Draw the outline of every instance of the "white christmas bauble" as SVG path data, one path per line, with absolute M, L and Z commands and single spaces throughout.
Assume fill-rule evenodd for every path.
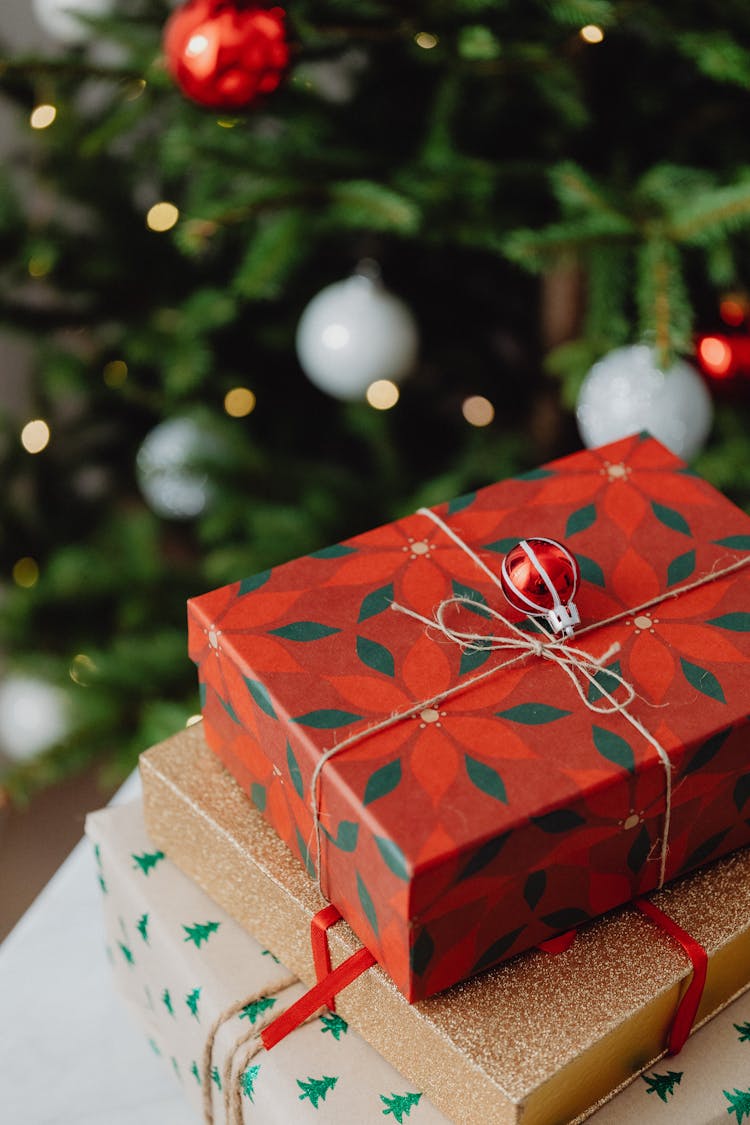
M 619 347 L 592 366 L 581 386 L 577 406 L 578 429 L 586 446 L 593 447 L 620 439 L 632 433 L 647 430 L 678 456 L 689 461 L 700 451 L 708 436 L 712 424 L 713 410 L 711 396 L 697 370 L 679 359 L 665 373 L 658 368 L 654 351 L 647 345 Z
M 214 495 L 214 488 L 209 476 L 208 467 L 217 457 L 218 449 L 215 439 L 191 417 L 176 417 L 160 423 L 146 436 L 136 456 L 136 470 L 139 487 L 150 508 L 160 517 L 171 519 L 191 519 L 201 515 Z
M 91 27 L 76 16 L 106 16 L 111 14 L 114 8 L 115 0 L 31 0 L 35 16 L 40 26 L 51 36 L 64 44 L 73 45 L 83 43 L 90 39 L 92 34 Z
M 30 676 L 20 675 L 8 675 L 0 684 L 0 750 L 9 758 L 20 761 L 30 758 L 52 746 L 66 736 L 70 728 L 70 718 L 67 698 L 62 690 L 47 682 Z
M 345 400 L 363 399 L 370 384 L 385 378 L 398 383 L 414 367 L 418 349 L 418 329 L 413 315 L 404 302 L 385 289 L 380 280 L 364 272 L 328 286 L 315 296 L 303 312 L 297 329 L 296 344 L 300 364 L 312 383 L 330 395 Z

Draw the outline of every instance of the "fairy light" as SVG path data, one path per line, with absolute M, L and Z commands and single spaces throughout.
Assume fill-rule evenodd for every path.
M 102 373 L 103 380 L 108 387 L 113 388 L 121 387 L 127 379 L 128 375 L 128 369 L 127 364 L 123 361 L 118 359 L 108 362 L 104 367 Z
M 604 31 L 600 26 L 593 24 L 588 24 L 581 28 L 579 32 L 580 39 L 589 44 L 597 44 L 602 42 L 604 38 Z
M 720 378 L 727 375 L 732 364 L 732 352 L 727 342 L 717 337 L 707 336 L 700 341 L 699 348 L 699 355 L 708 372 L 713 375 Z
M 722 298 L 719 308 L 720 316 L 725 323 L 733 327 L 738 327 L 743 323 L 747 316 L 748 312 L 748 303 L 746 298 L 731 295 Z
M 224 399 L 224 408 L 227 414 L 235 418 L 241 418 L 247 416 L 255 409 L 256 403 L 256 396 L 251 390 L 245 387 L 236 387 L 227 392 Z
M 152 206 L 149 210 L 146 216 L 146 224 L 149 229 L 156 232 L 165 232 L 173 228 L 176 224 L 179 218 L 179 210 L 173 203 L 166 201 L 160 201 Z
M 384 379 L 374 381 L 367 389 L 366 396 L 368 404 L 375 409 L 380 410 L 387 410 L 395 406 L 399 399 L 400 393 L 396 384 L 390 380 Z
M 483 427 L 489 425 L 493 420 L 495 416 L 495 410 L 493 405 L 485 396 L 474 395 L 465 399 L 462 405 L 462 413 L 465 420 L 470 424 L 476 427 Z
M 125 100 L 131 102 L 137 100 L 145 91 L 147 84 L 146 80 L 141 78 L 132 81 L 128 83 L 124 97 Z
M 79 653 L 74 656 L 69 667 L 69 675 L 71 680 L 78 685 L 84 687 L 90 686 L 92 680 L 97 671 L 97 666 L 91 657 L 84 653 Z
M 439 41 L 437 36 L 428 32 L 423 31 L 417 33 L 414 37 L 414 41 L 418 47 L 426 50 L 430 50 L 437 46 Z
M 29 120 L 31 127 L 36 130 L 42 130 L 48 128 L 55 121 L 57 114 L 56 106 L 46 103 L 38 105 L 32 110 Z
M 29 589 L 37 584 L 39 577 L 39 567 L 35 559 L 27 556 L 17 560 L 12 569 L 12 576 L 13 580 L 18 587 Z
M 37 454 L 43 451 L 48 445 L 50 438 L 50 429 L 47 423 L 41 419 L 35 419 L 28 422 L 23 428 L 21 432 L 21 443 L 26 451 L 31 454 Z
M 45 277 L 50 273 L 52 266 L 51 260 L 46 256 L 36 255 L 31 257 L 27 267 L 29 275 L 33 278 L 38 279 Z

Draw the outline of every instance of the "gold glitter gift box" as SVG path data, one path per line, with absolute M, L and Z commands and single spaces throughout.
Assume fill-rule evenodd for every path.
M 437 1108 L 461 1125 L 561 1125 L 584 1117 L 663 1054 L 673 1016 L 693 970 L 684 951 L 637 910 L 626 906 L 582 928 L 570 948 L 554 957 L 535 949 L 441 994 L 410 1005 L 379 966 L 371 968 L 337 997 L 337 1011 L 410 1081 L 426 1093 Z M 316 980 L 309 937 L 310 918 L 326 904 L 300 865 L 207 746 L 199 723 L 141 756 L 146 822 L 152 839 L 173 861 L 309 986 Z M 709 973 L 695 1024 L 702 1023 L 750 985 L 750 850 L 734 854 L 652 896 L 652 901 L 707 949 Z M 339 964 L 361 945 L 343 920 L 329 931 L 333 963 Z

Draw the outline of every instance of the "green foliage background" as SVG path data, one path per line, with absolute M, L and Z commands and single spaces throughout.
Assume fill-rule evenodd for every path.
M 616 345 L 648 339 L 666 364 L 675 353 L 692 354 L 695 328 L 716 328 L 719 294 L 748 286 L 750 197 L 750 8 L 737 0 L 660 5 L 632 0 L 433 0 L 423 3 L 370 0 L 295 0 L 288 11 L 295 56 L 289 78 L 276 94 L 241 118 L 221 118 L 185 101 L 166 75 L 159 46 L 168 6 L 156 0 L 116 0 L 112 16 L 95 24 L 95 39 L 120 44 L 115 63 L 82 48 L 42 58 L 4 56 L 0 89 L 29 138 L 0 173 L 0 323 L 34 342 L 33 416 L 49 419 L 53 438 L 46 452 L 32 458 L 19 446 L 18 420 L 0 405 L 0 645 L 8 665 L 61 685 L 70 697 L 75 724 L 63 744 L 7 773 L 6 788 L 19 799 L 99 756 L 122 774 L 142 749 L 180 726 L 199 707 L 185 641 L 185 598 L 563 453 L 579 445 L 570 407 L 590 362 Z M 423 337 L 419 366 L 390 413 L 328 399 L 307 382 L 294 353 L 294 330 L 305 304 L 326 284 L 345 277 L 365 255 L 379 260 L 386 283 L 413 307 Z M 149 509 L 138 489 L 134 458 L 143 439 L 160 422 L 184 414 L 199 421 L 222 451 L 208 464 L 217 495 L 202 517 L 187 523 L 164 521 Z M 740 384 L 719 402 L 714 436 L 696 467 L 745 506 L 750 504 L 748 399 Z M 582 314 L 576 338 L 550 351 L 541 329 L 547 282 L 562 268 L 583 278 Z M 496 422 L 481 431 L 465 424 L 459 405 L 471 393 L 488 396 L 496 405 Z M 158 198 L 176 202 L 182 218 L 168 235 L 148 231 L 143 216 Z M 258 408 L 245 420 L 226 417 L 223 396 L 236 384 L 253 388 Z M 53 127 L 34 134 L 25 125 L 31 107 L 47 100 L 59 108 Z M 13 565 L 23 555 L 38 560 L 41 579 L 29 590 L 12 584 Z M 351 82 L 350 97 L 335 101 L 326 93 L 332 74 Z M 102 377 L 112 360 L 125 361 L 129 376 L 118 386 Z M 577 32 L 589 22 L 604 28 L 604 42 L 587 46 Z M 414 40 L 424 30 L 439 40 L 429 51 Z

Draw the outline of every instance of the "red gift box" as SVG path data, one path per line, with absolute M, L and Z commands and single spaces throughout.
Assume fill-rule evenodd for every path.
M 433 509 L 419 513 L 190 601 L 190 654 L 199 667 L 207 741 L 314 877 L 320 848 L 322 887 L 410 1001 L 430 995 L 750 841 L 750 767 L 747 750 L 750 564 L 750 519 L 647 434 L 577 454 Z M 583 579 L 576 600 L 583 623 L 572 640 L 550 644 L 531 630 L 526 650 L 508 649 L 530 626 L 505 603 L 493 575 L 511 544 L 534 535 L 564 540 L 579 562 Z M 430 624 L 442 603 L 447 633 Z M 462 645 L 452 630 L 478 635 L 474 644 Z M 424 619 L 393 611 L 393 602 Z

